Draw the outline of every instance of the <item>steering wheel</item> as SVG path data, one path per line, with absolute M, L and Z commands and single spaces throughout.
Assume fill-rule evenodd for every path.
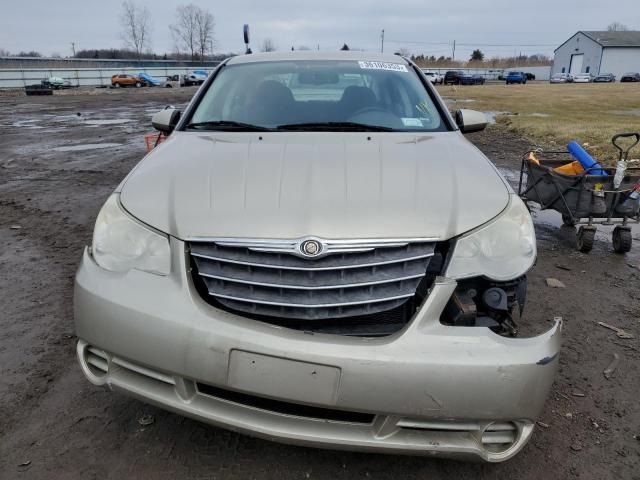
M 390 112 L 388 110 L 378 106 L 369 106 L 361 108 L 355 111 L 351 116 L 352 117 L 358 116 L 364 114 L 378 112 L 385 114 L 389 114 Z
M 355 111 L 348 120 L 360 123 L 368 123 L 384 126 L 403 127 L 399 117 L 385 109 L 378 106 L 368 106 Z

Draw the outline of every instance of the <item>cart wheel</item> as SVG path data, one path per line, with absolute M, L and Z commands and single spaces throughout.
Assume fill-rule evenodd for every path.
M 574 226 L 576 225 L 575 221 L 569 216 L 563 214 L 562 217 L 562 221 L 564 225 L 573 227 Z
M 581 226 L 578 231 L 577 236 L 577 247 L 580 252 L 585 253 L 589 253 L 593 247 L 596 230 L 593 228 L 586 228 L 585 226 Z
M 625 253 L 630 251 L 632 246 L 632 237 L 631 232 L 629 228 L 619 227 L 619 226 L 614 228 L 612 237 L 614 250 L 617 253 Z

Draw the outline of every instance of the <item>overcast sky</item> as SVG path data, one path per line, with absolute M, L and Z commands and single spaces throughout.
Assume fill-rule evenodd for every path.
M 587 0 L 572 2 L 557 0 L 485 0 L 394 0 L 380 1 L 346 0 L 293 1 L 277 0 L 248 1 L 244 0 L 210 1 L 195 0 L 191 2 L 210 10 L 216 18 L 216 50 L 220 52 L 239 52 L 243 51 L 242 24 L 250 23 L 253 49 L 257 51 L 265 38 L 271 38 L 279 50 L 302 46 L 334 51 L 345 43 L 354 48 L 376 51 L 380 50 L 380 32 L 385 29 L 385 51 L 392 52 L 405 47 L 409 52 L 451 56 L 451 42 L 457 40 L 456 58 L 467 59 L 471 50 L 477 46 L 489 57 L 538 53 L 552 54 L 554 48 L 578 30 L 604 30 L 610 22 L 619 21 L 634 29 L 640 29 L 640 8 L 638 0 Z M 75 42 L 76 49 L 123 47 L 119 23 L 121 4 L 118 0 L 44 0 L 16 1 L 0 0 L 9 4 L 0 14 L 0 48 L 14 52 L 36 50 L 45 55 L 56 53 L 66 56 L 71 55 L 71 42 Z M 137 0 L 138 5 L 145 5 L 151 10 L 153 22 L 152 50 L 160 54 L 174 50 L 168 27 L 173 21 L 175 7 L 181 3 L 164 0 Z

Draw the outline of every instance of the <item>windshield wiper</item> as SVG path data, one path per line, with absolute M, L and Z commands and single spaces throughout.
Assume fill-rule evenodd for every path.
M 279 125 L 275 128 L 278 130 L 321 130 L 326 129 L 348 131 L 393 131 L 394 129 L 382 126 L 365 124 L 356 122 L 310 122 L 308 123 L 300 123 Z
M 190 128 L 208 130 L 206 129 L 215 130 L 223 130 L 246 131 L 272 131 L 272 129 L 267 127 L 240 122 L 223 120 L 218 121 L 208 121 L 191 123 L 186 125 L 186 128 Z

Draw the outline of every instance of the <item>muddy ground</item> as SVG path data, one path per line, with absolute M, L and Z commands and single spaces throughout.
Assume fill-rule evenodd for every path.
M 640 478 L 640 269 L 640 238 L 629 256 L 613 255 L 608 235 L 601 235 L 591 255 L 575 253 L 572 231 L 557 229 L 557 215 L 536 214 L 539 260 L 530 275 L 530 286 L 524 331 L 539 331 L 549 326 L 554 316 L 564 317 L 561 369 L 532 440 L 519 455 L 504 464 L 490 465 L 408 457 L 339 452 L 287 446 L 256 439 L 201 424 L 93 386 L 84 379 L 75 360 L 72 308 L 73 277 L 84 246 L 90 241 L 93 221 L 102 202 L 144 153 L 143 134 L 150 132 L 149 114 L 168 104 L 184 105 L 194 90 L 105 92 L 47 97 L 0 97 L 0 479 L 242 478 L 415 479 L 538 478 L 625 479 Z M 518 165 L 520 155 L 528 146 L 524 141 L 496 130 L 490 130 L 470 137 L 509 176 Z M 633 339 L 619 339 L 614 332 L 596 324 L 602 320 L 635 334 Z M 621 359 L 614 377 L 608 381 L 602 374 L 616 352 Z M 549 276 L 563 281 L 567 288 L 550 289 L 544 281 Z M 137 419 L 151 413 L 155 422 L 142 427 Z

